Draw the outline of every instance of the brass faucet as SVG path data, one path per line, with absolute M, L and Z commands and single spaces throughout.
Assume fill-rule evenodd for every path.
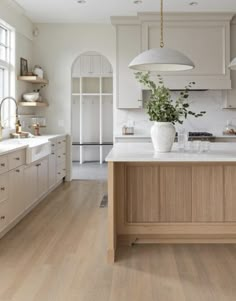
M 2 106 L 5 100 L 8 100 L 6 99 L 10 100 L 14 101 L 14 102 L 16 106 L 16 123 L 18 120 L 18 107 L 16 99 L 10 96 L 6 96 L 8 97 L 3 98 L 0 104 L 0 140 L 2 140 L 2 131 L 4 127 L 2 125 L 1 114 L 2 110 Z

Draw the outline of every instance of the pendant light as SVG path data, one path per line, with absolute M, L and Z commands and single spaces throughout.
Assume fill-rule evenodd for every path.
M 148 50 L 143 52 L 133 59 L 129 65 L 129 68 L 134 69 L 140 71 L 179 71 L 190 70 L 195 67 L 192 61 L 186 56 L 182 53 L 174 49 L 166 48 L 164 47 L 163 28 L 163 0 L 160 0 L 160 48 L 156 48 Z
M 231 62 L 229 65 L 229 68 L 232 70 L 236 70 L 236 56 Z

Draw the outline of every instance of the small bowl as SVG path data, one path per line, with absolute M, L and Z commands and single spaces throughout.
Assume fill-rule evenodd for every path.
M 28 102 L 34 102 L 38 100 L 39 98 L 39 92 L 33 92 L 31 93 L 27 93 L 23 94 L 23 99 Z

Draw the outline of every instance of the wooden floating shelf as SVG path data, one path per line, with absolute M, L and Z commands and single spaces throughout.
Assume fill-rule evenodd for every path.
M 48 103 L 44 102 L 25 102 L 22 101 L 18 102 L 19 107 L 20 106 L 22 106 L 27 107 L 25 106 L 32 107 L 47 107 L 48 105 Z
M 41 78 L 40 78 L 36 76 L 20 76 L 19 75 L 18 80 L 24 81 L 29 83 L 42 84 L 48 84 L 48 80 Z

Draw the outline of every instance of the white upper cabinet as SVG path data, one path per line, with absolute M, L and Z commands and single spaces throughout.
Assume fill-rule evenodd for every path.
M 194 62 L 195 66 L 194 70 L 172 73 L 162 73 L 166 84 L 172 89 L 182 89 L 191 81 L 195 82 L 193 89 L 231 89 L 230 73 L 228 66 L 230 59 L 230 22 L 232 18 L 232 14 L 167 14 L 165 18 L 164 29 L 164 39 L 165 47 L 172 48 L 180 51 L 190 58 Z M 142 24 L 142 50 L 145 50 L 159 47 L 160 25 L 159 20 L 159 15 L 142 14 L 140 17 Z
M 109 77 L 112 76 L 113 70 L 112 72 L 112 67 L 111 65 L 106 58 L 101 55 L 97 54 L 93 52 L 88 52 L 88 54 L 81 55 L 76 61 L 73 67 L 72 77 L 74 78 L 83 77 L 94 77 L 105 76 Z
M 192 89 L 231 89 L 231 84 L 230 73 L 228 66 L 230 59 L 230 24 L 233 14 L 227 13 L 212 13 L 174 14 L 166 13 L 164 20 L 164 39 L 165 47 L 172 48 L 180 51 L 190 58 L 195 63 L 195 69 L 188 71 L 165 73 L 159 73 L 163 76 L 165 84 L 171 89 L 182 89 L 191 81 L 196 83 Z M 116 27 L 117 33 L 117 108 L 140 108 L 140 103 L 136 100 L 140 99 L 141 89 L 134 78 L 132 70 L 129 70 L 128 65 L 133 58 L 140 53 L 148 49 L 159 47 L 160 33 L 160 19 L 159 14 L 153 13 L 142 13 L 135 17 L 113 17 L 112 22 Z
M 135 78 L 134 74 L 134 70 L 128 68 L 129 63 L 131 62 L 133 58 L 139 54 L 141 49 L 141 38 L 140 25 L 132 24 L 126 25 L 118 25 L 117 28 L 117 107 L 121 109 L 138 108 L 142 108 L 142 103 L 140 102 L 141 96 L 141 87 Z

